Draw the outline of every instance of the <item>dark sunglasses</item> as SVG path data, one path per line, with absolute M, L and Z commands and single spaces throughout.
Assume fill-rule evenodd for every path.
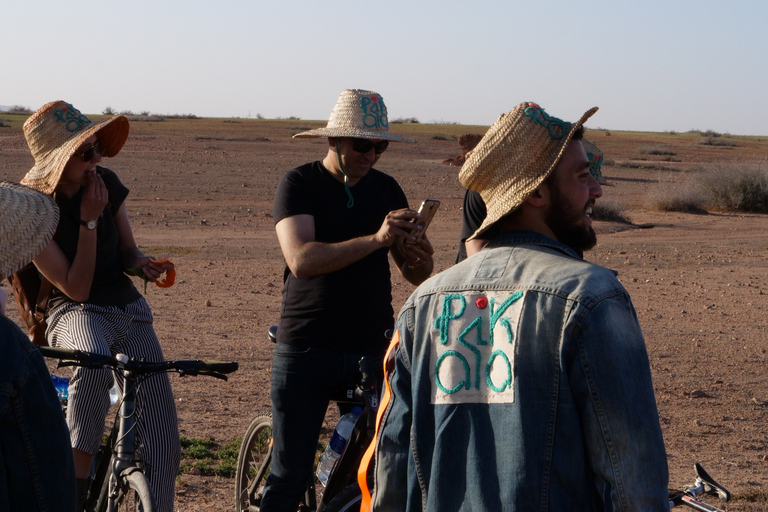
M 380 154 L 384 152 L 387 148 L 389 144 L 389 141 L 385 140 L 375 143 L 367 139 L 356 138 L 352 138 L 353 145 L 352 146 L 353 150 L 360 153 L 368 153 L 373 148 L 376 154 Z
M 93 158 L 97 151 L 100 155 L 102 150 L 99 140 L 96 143 L 76 155 L 82 158 L 83 162 L 90 162 Z

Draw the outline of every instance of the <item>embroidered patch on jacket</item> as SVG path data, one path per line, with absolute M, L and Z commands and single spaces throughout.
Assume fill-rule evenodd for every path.
M 435 303 L 433 315 L 434 320 L 431 333 L 430 375 L 432 382 L 432 404 L 479 403 L 514 403 L 514 356 L 516 343 L 515 336 L 522 309 L 523 292 L 487 292 L 479 294 L 448 294 Z
M 570 130 L 571 124 L 553 116 L 548 115 L 538 104 L 530 102 L 525 110 L 525 114 L 533 119 L 533 121 L 547 128 L 551 137 L 556 140 L 562 139 L 568 132 Z
M 373 128 L 388 128 L 388 122 L 387 109 L 381 96 L 375 95 L 369 96 L 362 96 L 359 103 L 363 113 L 363 123 L 366 127 Z
M 54 111 L 54 115 L 59 122 L 65 123 L 65 129 L 70 132 L 75 132 L 81 130 L 86 125 L 91 123 L 91 120 L 70 104 L 66 104 L 66 105 Z

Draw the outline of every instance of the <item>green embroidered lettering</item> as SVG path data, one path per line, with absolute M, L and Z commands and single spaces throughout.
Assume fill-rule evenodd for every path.
M 446 350 L 437 360 L 435 370 L 435 376 L 436 384 L 440 390 L 448 394 L 452 394 L 455 393 L 464 386 L 468 389 L 470 388 L 470 369 L 467 360 L 458 352 L 454 350 Z M 441 382 L 439 374 L 441 363 L 449 356 L 455 356 L 462 364 L 465 371 L 466 379 L 460 381 L 457 385 L 450 389 L 446 388 Z
M 441 315 L 436 318 L 432 327 L 440 330 L 440 341 L 442 345 L 446 345 L 448 341 L 449 322 L 462 316 L 466 308 L 466 300 L 461 294 L 449 294 L 444 297 Z M 458 300 L 460 303 L 460 310 L 455 314 L 451 314 L 451 304 L 454 300 Z
M 480 349 L 473 345 L 469 343 L 464 339 L 464 335 L 478 323 L 482 319 L 478 318 L 471 323 L 469 327 L 462 332 L 458 339 L 459 343 L 469 349 L 474 353 L 476 361 L 475 368 L 475 388 L 479 390 L 480 388 L 480 373 L 481 359 L 482 355 Z
M 495 309 L 495 299 L 491 297 L 490 304 L 490 322 L 489 339 L 490 345 L 494 346 L 494 329 L 502 314 L 515 302 L 523 296 L 523 292 L 515 292 L 500 305 L 498 309 Z M 507 330 L 510 336 L 510 342 L 512 342 L 511 334 L 511 330 L 507 324 Z M 503 321 L 501 325 L 504 325 Z
M 486 380 L 488 387 L 497 392 L 503 392 L 508 387 L 512 386 L 512 371 L 511 364 L 506 354 L 500 350 L 496 350 L 491 355 L 486 366 Z M 494 360 L 498 357 L 502 357 L 505 363 L 506 363 L 507 377 L 500 387 L 495 386 L 491 379 L 492 367 Z

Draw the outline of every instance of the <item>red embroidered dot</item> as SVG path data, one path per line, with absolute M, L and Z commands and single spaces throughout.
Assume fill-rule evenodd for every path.
M 476 306 L 480 309 L 484 309 L 488 306 L 488 302 L 487 298 L 483 297 L 478 297 L 475 302 Z
M 378 101 L 378 97 L 377 96 L 373 96 L 372 98 L 371 96 L 372 101 Z

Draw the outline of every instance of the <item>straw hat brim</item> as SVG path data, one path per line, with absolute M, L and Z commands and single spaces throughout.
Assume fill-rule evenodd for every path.
M 558 150 L 544 172 L 531 176 L 522 177 L 512 174 L 506 179 L 496 181 L 493 186 L 479 191 L 487 207 L 487 214 L 482 224 L 467 240 L 478 238 L 496 222 L 519 207 L 549 176 L 558 164 L 567 146 L 575 133 L 599 108 L 593 107 L 584 113 L 577 123 L 573 123 L 565 137 L 559 141 Z M 466 161 L 460 172 L 460 177 L 473 175 L 480 167 L 487 164 L 484 160 L 494 153 L 494 146 L 500 145 L 506 134 L 490 129 L 475 149 L 468 153 Z M 495 171 L 501 173 L 509 173 L 509 169 L 500 168 Z
M 116 116 L 109 119 L 96 123 L 84 130 L 55 149 L 37 158 L 33 167 L 22 179 L 21 184 L 26 185 L 46 194 L 52 194 L 59 182 L 64 169 L 67 163 L 84 141 L 95 134 L 101 146 L 100 156 L 105 157 L 112 157 L 118 154 L 127 140 L 129 132 L 129 122 L 125 116 Z
M 293 138 L 307 138 L 330 137 L 343 137 L 369 139 L 379 139 L 397 142 L 416 143 L 416 141 L 390 133 L 386 131 L 374 130 L 367 130 L 351 127 L 325 127 L 318 129 L 302 132 L 294 135 Z
M 0 252 L 0 273 L 4 279 L 21 268 L 28 263 L 42 251 L 54 235 L 59 219 L 59 210 L 52 198 L 31 188 L 8 182 L 1 182 L 0 187 L 0 238 L 2 245 Z

